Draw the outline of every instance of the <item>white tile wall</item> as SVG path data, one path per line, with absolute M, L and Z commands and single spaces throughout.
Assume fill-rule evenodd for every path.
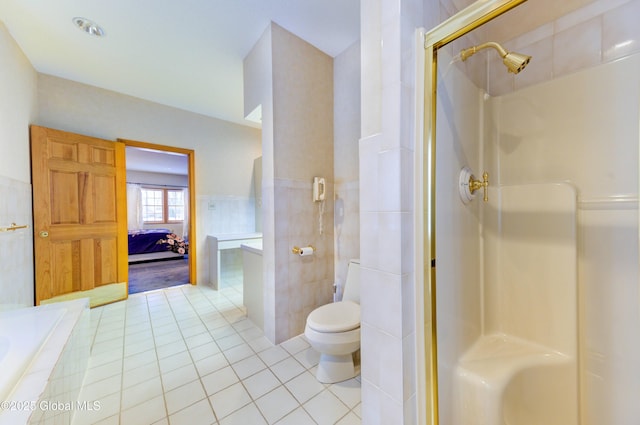
M 359 194 L 359 182 L 355 181 L 341 184 L 336 182 L 334 189 L 335 195 L 334 207 L 335 211 L 334 220 L 334 251 L 335 261 L 334 282 L 338 283 L 338 299 L 340 299 L 344 286 L 346 280 L 347 270 L 349 260 L 360 258 L 360 217 Z
M 640 51 L 640 33 L 635 18 L 640 15 L 640 2 L 636 1 L 632 1 L 615 9 L 610 10 L 602 15 L 602 56 L 603 62 L 608 62 L 631 54 Z
M 558 76 L 567 74 L 599 64 L 600 58 L 602 34 L 601 29 L 601 20 L 597 18 L 593 18 L 557 33 L 553 40 L 553 67 L 554 75 Z
M 198 232 L 203 232 L 208 235 L 253 233 L 255 230 L 255 198 L 231 196 L 215 196 L 198 196 L 198 211 L 203 217 L 199 218 L 205 225 L 203 229 L 198 228 Z
M 489 72 L 489 94 L 498 95 L 582 70 L 596 65 L 610 62 L 640 51 L 640 28 L 634 19 L 640 12 L 640 0 L 595 0 L 589 4 L 555 20 L 544 24 L 531 31 L 512 40 L 501 40 L 506 48 L 531 55 L 533 59 L 526 69 L 515 77 L 504 78 L 503 65 L 499 59 L 493 56 L 488 67 L 498 72 Z M 536 14 L 535 3 L 524 4 L 530 13 Z M 515 85 L 504 85 L 507 80 L 514 80 Z
M 334 276 L 333 267 L 325 267 L 328 263 L 333 264 L 333 228 L 332 224 L 333 198 L 332 184 L 327 181 L 327 199 L 324 206 L 325 212 L 321 215 L 319 203 L 311 202 L 311 182 L 276 180 L 276 234 L 275 238 L 276 250 L 281 254 L 277 271 L 276 292 L 276 333 L 283 340 L 288 339 L 288 335 L 295 335 L 303 333 L 307 315 L 315 308 L 332 300 L 332 287 Z M 312 257 L 295 256 L 291 251 L 294 245 L 301 247 L 311 245 L 316 249 Z M 319 222 L 322 218 L 323 224 L 322 234 L 320 233 Z
M 414 318 L 408 319 L 404 311 L 415 297 L 412 290 L 413 250 L 413 164 L 415 81 L 414 33 L 422 18 L 423 3 L 419 1 L 395 1 L 380 0 L 368 2 L 361 10 L 362 68 L 362 131 L 360 143 L 360 224 L 363 379 L 363 422 L 374 424 L 381 423 L 416 423 L 415 384 L 411 378 L 416 372 L 413 345 L 406 342 L 415 338 Z

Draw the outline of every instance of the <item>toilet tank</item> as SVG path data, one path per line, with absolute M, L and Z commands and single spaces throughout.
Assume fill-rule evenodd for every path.
M 357 258 L 349 261 L 347 275 L 344 288 L 342 301 L 349 300 L 360 304 L 360 262 Z

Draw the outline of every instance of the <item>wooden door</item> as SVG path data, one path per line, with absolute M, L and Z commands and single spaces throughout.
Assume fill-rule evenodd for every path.
M 34 228 L 35 270 L 35 288 L 36 304 L 80 297 L 89 297 L 92 307 L 127 298 L 127 250 L 125 165 L 124 144 L 32 125 L 31 134 Z

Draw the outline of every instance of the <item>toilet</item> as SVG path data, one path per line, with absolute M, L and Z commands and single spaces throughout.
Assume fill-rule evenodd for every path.
M 354 364 L 353 355 L 360 347 L 360 277 L 359 260 L 351 260 L 349 263 L 342 301 L 331 303 L 317 308 L 310 313 L 306 321 L 305 336 L 313 348 L 321 354 L 316 376 L 318 381 L 324 383 L 335 383 L 350 379 L 356 376 L 357 372 Z

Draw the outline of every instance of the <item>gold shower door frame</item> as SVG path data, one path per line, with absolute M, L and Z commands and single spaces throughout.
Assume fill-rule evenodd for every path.
M 418 181 L 416 185 L 416 209 L 419 213 L 416 222 L 417 233 L 423 235 L 422 241 L 418 239 L 416 249 L 416 270 L 418 282 L 423 282 L 422 293 L 422 318 L 418 324 L 418 329 L 424 329 L 424 345 L 420 340 L 418 346 L 419 359 L 423 358 L 425 364 L 418 368 L 418 394 L 422 393 L 425 397 L 420 397 L 418 416 L 419 422 L 431 425 L 439 425 L 438 398 L 438 378 L 436 300 L 436 227 L 435 206 L 436 182 L 435 178 L 436 162 L 437 53 L 438 49 L 521 4 L 528 0 L 478 0 L 471 5 L 424 34 L 424 58 L 419 57 L 418 61 L 424 60 L 424 81 L 418 83 L 418 92 L 423 82 L 424 102 L 421 106 L 418 101 L 418 117 L 422 112 L 423 126 L 418 132 L 416 175 Z

